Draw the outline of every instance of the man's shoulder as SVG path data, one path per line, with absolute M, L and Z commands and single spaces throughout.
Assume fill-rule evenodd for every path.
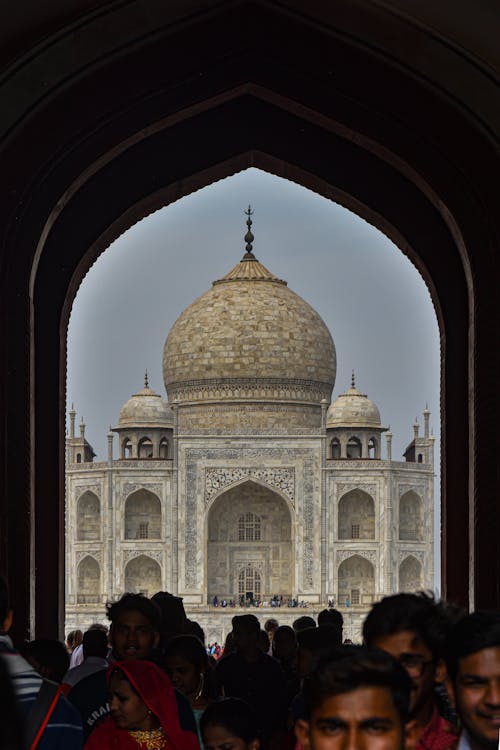
M 240 655 L 234 652 L 224 656 L 217 661 L 216 668 L 215 666 L 216 671 L 224 671 L 238 665 L 243 661 Z
M 458 730 L 449 722 L 440 715 L 435 709 L 431 720 L 425 729 L 417 745 L 417 750 L 448 750 L 456 747 L 459 742 Z

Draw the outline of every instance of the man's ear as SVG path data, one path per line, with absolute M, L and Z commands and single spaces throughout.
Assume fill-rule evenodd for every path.
M 159 644 L 160 640 L 160 633 L 155 631 L 154 635 L 153 646 L 155 648 L 157 648 Z
M 13 610 L 8 610 L 5 618 L 2 624 L 1 630 L 6 633 L 9 631 L 12 625 L 13 619 Z
M 311 750 L 310 735 L 310 725 L 308 721 L 301 719 L 296 721 L 294 729 L 298 741 L 302 749 L 303 750 Z
M 404 746 L 405 750 L 414 750 L 416 747 L 420 738 L 421 733 L 421 729 L 418 724 L 416 719 L 412 719 L 406 723 L 404 727 L 405 741 Z

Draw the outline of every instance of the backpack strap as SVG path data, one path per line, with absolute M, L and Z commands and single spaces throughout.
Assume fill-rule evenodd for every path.
M 39 742 L 58 701 L 61 694 L 61 687 L 56 683 L 46 679 L 43 679 L 40 689 L 34 702 L 25 720 L 26 733 L 25 738 L 25 746 L 26 750 L 34 750 Z

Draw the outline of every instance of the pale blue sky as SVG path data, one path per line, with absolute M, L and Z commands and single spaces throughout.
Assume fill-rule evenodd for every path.
M 108 424 L 116 425 L 121 405 L 143 385 L 144 369 L 148 369 L 151 388 L 165 396 L 162 375 L 163 343 L 172 324 L 184 308 L 239 261 L 244 251 L 245 209 L 250 202 L 253 209 L 254 253 L 259 260 L 313 306 L 327 323 L 335 342 L 338 364 L 334 398 L 349 386 L 352 368 L 356 374 L 356 386 L 378 405 L 384 425 L 393 431 L 393 459 L 400 460 L 403 450 L 412 438 L 415 416 L 422 425 L 421 414 L 427 403 L 431 411 L 431 425 L 436 436 L 436 459 L 439 451 L 439 332 L 428 289 L 415 267 L 386 236 L 346 209 L 302 187 L 254 168 L 213 184 L 158 211 L 131 228 L 102 254 L 84 279 L 74 303 L 68 334 L 68 404 L 75 403 L 78 423 L 82 415 L 87 425 L 86 436 L 102 461 L 106 457 Z

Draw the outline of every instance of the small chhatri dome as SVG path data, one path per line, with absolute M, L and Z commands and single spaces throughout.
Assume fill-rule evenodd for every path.
M 143 389 L 133 395 L 122 407 L 120 411 L 119 422 L 119 428 L 148 427 L 154 428 L 163 426 L 167 427 L 173 425 L 173 413 L 168 403 L 161 398 L 161 396 L 149 387 L 148 375 L 146 370 Z
M 179 317 L 170 330 L 164 347 L 163 364 L 164 380 L 170 403 L 177 397 L 182 404 L 188 401 L 269 400 L 320 404 L 322 398 L 330 399 L 336 372 L 336 354 L 331 334 L 320 316 L 306 301 L 289 289 L 285 281 L 275 276 L 256 259 L 253 253 L 252 212 L 250 206 L 246 212 L 248 230 L 245 236 L 245 254 L 240 262 L 188 307 Z
M 351 386 L 332 403 L 328 410 L 326 424 L 327 428 L 342 427 L 351 427 L 356 428 L 360 427 L 381 428 L 381 423 L 380 414 L 377 406 L 355 387 L 355 383 L 354 370 L 352 373 Z

